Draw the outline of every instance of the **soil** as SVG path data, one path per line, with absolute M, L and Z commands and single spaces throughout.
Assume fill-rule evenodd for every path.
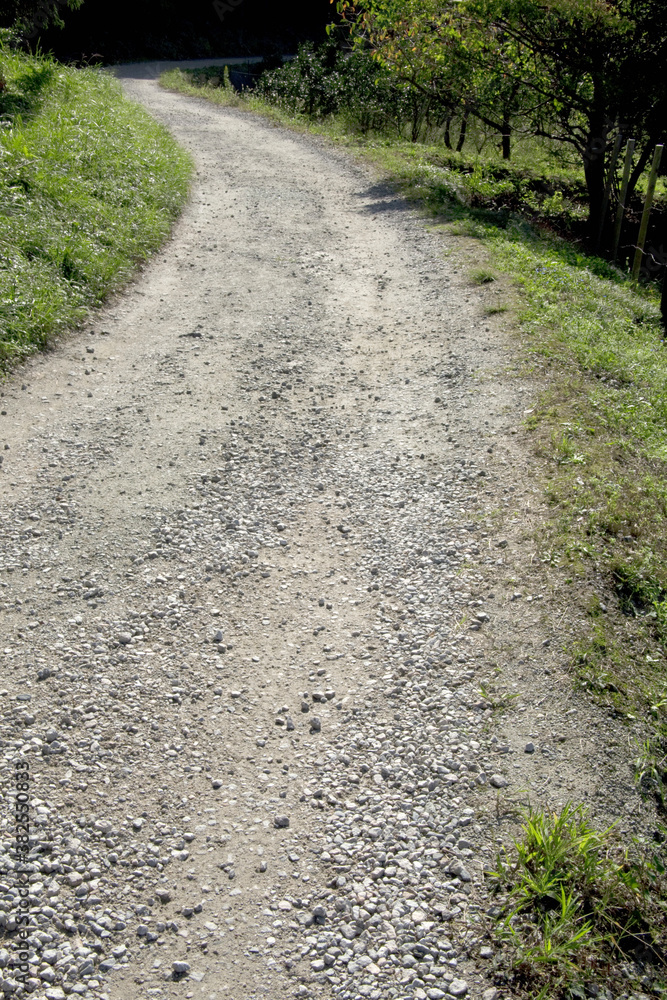
M 479 287 L 468 276 L 483 254 L 474 242 L 433 228 L 370 171 L 317 139 L 291 133 L 253 116 L 160 90 L 154 79 L 125 77 L 123 85 L 192 152 L 197 169 L 192 195 L 170 241 L 125 293 L 49 352 L 26 363 L 2 388 L 0 427 L 0 620 L 3 786 L 8 805 L 16 755 L 31 762 L 35 925 L 32 995 L 226 998 L 495 996 L 489 962 L 479 955 L 486 931 L 484 869 L 516 828 L 516 804 L 588 803 L 599 824 L 617 820 L 625 837 L 644 830 L 650 818 L 634 787 L 632 731 L 573 689 L 565 648 L 583 627 L 582 614 L 559 597 L 557 576 L 539 561 L 535 538 L 545 517 L 540 464 L 521 425 L 542 385 L 524 372 L 506 314 L 486 315 L 488 307 L 513 295 L 504 278 Z M 5 948 L 14 948 L 10 810 L 3 829 Z

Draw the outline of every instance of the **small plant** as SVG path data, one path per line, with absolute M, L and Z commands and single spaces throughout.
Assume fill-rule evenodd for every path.
M 479 269 L 474 271 L 471 276 L 473 281 L 477 284 L 486 284 L 495 281 L 495 276 L 490 271 L 483 269 Z
M 499 692 L 495 685 L 487 685 L 481 682 L 479 694 L 488 703 L 495 714 L 503 711 L 510 707 L 513 702 L 519 697 L 519 693 Z M 495 670 L 493 676 L 498 677 L 501 670 Z
M 557 190 L 553 195 L 546 198 L 544 200 L 541 207 L 544 214 L 548 216 L 555 215 L 560 215 L 564 211 L 563 196 L 563 191 Z
M 663 640 L 667 639 L 667 591 L 651 571 L 651 567 L 640 567 L 618 561 L 614 569 L 614 577 L 621 610 L 627 615 L 646 618 L 651 624 L 657 636 Z
M 640 747 L 640 751 L 635 761 L 635 777 L 639 790 L 643 795 L 653 797 L 659 809 L 663 814 L 667 814 L 667 735 L 663 730 L 652 737 L 646 739 Z M 664 701 L 656 707 L 656 712 L 664 707 Z
M 614 839 L 613 827 L 598 832 L 591 824 L 585 808 L 568 804 L 558 813 L 529 811 L 511 855 L 499 855 L 495 872 L 488 873 L 496 891 L 504 897 L 495 932 L 508 950 L 512 976 L 517 986 L 553 998 L 570 996 L 569 989 L 585 982 L 609 985 L 614 979 L 622 977 L 621 964 L 630 959 L 655 967 L 663 964 L 663 948 L 666 932 L 664 911 L 660 903 L 662 861 L 629 860 L 629 852 Z
M 499 305 L 485 308 L 485 314 L 488 316 L 505 313 L 509 308 L 505 305 Z
M 559 465 L 570 464 L 582 464 L 584 461 L 584 456 L 577 452 L 575 444 L 571 436 L 567 433 L 558 433 L 554 431 L 552 437 L 552 442 L 556 460 Z

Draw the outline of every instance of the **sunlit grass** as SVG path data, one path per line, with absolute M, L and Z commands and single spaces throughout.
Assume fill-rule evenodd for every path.
M 173 69 L 162 74 L 160 82 L 164 87 L 190 96 L 205 96 L 207 100 L 224 107 L 243 107 L 247 103 L 229 83 L 229 72 L 227 67 L 213 69 L 204 68 L 199 71 L 183 71 L 179 69 Z
M 599 831 L 592 824 L 585 809 L 567 804 L 559 813 L 529 811 L 512 851 L 499 855 L 495 871 L 487 873 L 492 889 L 501 894 L 502 910 L 498 933 L 506 949 L 512 976 L 513 995 L 550 998 L 598 995 L 591 987 L 626 985 L 629 979 L 621 972 L 621 964 L 628 959 L 641 962 L 646 986 L 649 978 L 660 986 L 667 925 L 661 899 L 664 889 L 664 858 L 658 848 L 646 855 L 621 845 L 612 828 Z
M 84 318 L 87 310 L 128 279 L 140 264 L 163 242 L 187 195 L 192 166 L 189 158 L 160 124 L 123 97 L 119 84 L 103 71 L 67 68 L 50 60 L 0 50 L 0 62 L 7 82 L 0 99 L 0 365 L 46 346 L 57 334 Z

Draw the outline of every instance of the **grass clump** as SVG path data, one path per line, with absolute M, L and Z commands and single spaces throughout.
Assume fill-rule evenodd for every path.
M 140 108 L 125 99 L 118 83 L 100 70 L 67 68 L 48 58 L 30 56 L 0 48 L 0 65 L 5 84 L 0 94 L 0 367 L 47 346 L 58 333 L 78 322 L 111 291 L 121 286 L 164 240 L 187 197 L 192 167 L 190 159 L 165 130 Z
M 529 812 L 512 852 L 498 856 L 496 871 L 488 873 L 493 890 L 500 896 L 495 934 L 502 946 L 500 965 L 506 969 L 505 977 L 512 985 L 514 995 L 556 998 L 597 996 L 600 988 L 631 985 L 627 980 L 642 979 L 642 990 L 660 990 L 663 980 L 667 926 L 664 898 L 664 865 L 657 847 L 647 860 L 634 860 L 615 838 L 613 828 L 597 831 L 590 823 L 586 809 L 568 804 L 559 813 Z
M 493 273 L 485 269 L 477 269 L 471 275 L 473 282 L 481 285 L 490 283 L 496 280 Z

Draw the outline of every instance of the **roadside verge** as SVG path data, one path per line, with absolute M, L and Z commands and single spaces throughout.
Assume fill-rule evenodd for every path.
M 122 95 L 121 86 L 106 73 L 63 66 L 46 57 L 30 57 L 2 48 L 0 52 L 0 69 L 4 83 L 0 93 L 0 204 L 0 245 L 3 261 L 0 271 L 0 366 L 5 366 L 49 345 L 60 333 L 82 321 L 88 311 L 128 281 L 142 262 L 164 242 L 188 194 L 192 165 L 188 156 L 162 126 Z

